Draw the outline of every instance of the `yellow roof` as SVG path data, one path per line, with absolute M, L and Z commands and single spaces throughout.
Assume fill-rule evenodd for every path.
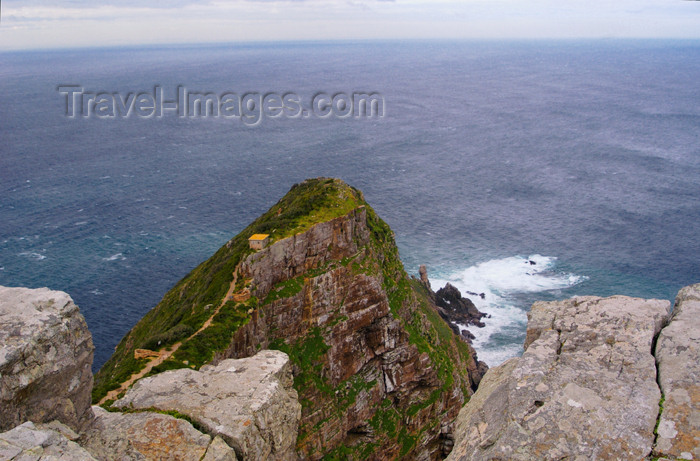
M 269 236 L 269 234 L 253 234 L 249 239 L 249 240 L 256 241 L 264 240 L 268 238 Z

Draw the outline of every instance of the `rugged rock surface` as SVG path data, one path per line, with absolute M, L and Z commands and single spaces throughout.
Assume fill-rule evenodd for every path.
M 296 392 L 292 387 L 291 367 L 287 355 L 278 351 L 262 351 L 253 357 L 235 360 L 225 360 L 214 366 L 205 366 L 199 371 L 187 369 L 169 371 L 139 381 L 113 406 L 124 409 L 155 409 L 182 413 L 198 423 L 209 434 L 220 437 L 235 450 L 238 457 L 243 460 L 287 460 L 296 459 L 294 448 L 301 414 Z M 186 437 L 188 447 L 201 446 L 199 456 L 184 457 L 180 459 L 200 459 L 208 445 L 208 437 L 183 430 L 182 426 L 189 425 L 170 420 L 157 421 L 151 414 L 138 421 L 129 421 L 139 415 L 124 415 L 116 422 L 107 415 L 97 413 L 105 420 L 105 428 L 113 427 L 123 421 L 130 444 L 147 444 L 151 438 L 154 450 L 167 450 L 168 432 L 174 437 Z M 133 433 L 138 424 L 152 427 L 154 438 Z M 201 444 L 192 443 L 193 437 L 199 437 Z
M 431 287 L 426 265 L 419 266 L 419 278 L 420 282 L 426 289 L 439 314 L 450 326 L 456 334 L 461 336 L 469 343 L 476 337 L 468 330 L 465 327 L 472 325 L 482 328 L 486 325 L 480 320 L 488 315 L 480 312 L 474 304 L 469 298 L 463 297 L 459 289 L 449 283 L 435 292 Z M 483 371 L 481 375 L 486 372 L 487 366 L 482 364 Z M 472 292 L 472 295 L 479 296 Z
M 277 347 L 288 351 L 295 359 L 295 376 L 303 407 L 301 430 L 297 447 L 300 454 L 311 459 L 320 459 L 330 453 L 334 456 L 355 456 L 359 459 L 394 459 L 401 456 L 411 459 L 437 459 L 449 448 L 451 432 L 451 423 L 467 392 L 476 386 L 485 370 L 467 344 L 463 344 L 465 358 L 460 360 L 458 351 L 453 351 L 450 359 L 456 362 L 440 370 L 426 348 L 421 351 L 412 342 L 401 320 L 417 324 L 416 336 L 434 329 L 433 322 L 439 322 L 439 328 L 448 327 L 436 317 L 429 320 L 419 307 L 420 302 L 414 292 L 406 289 L 405 318 L 398 318 L 400 302 L 393 316 L 385 285 L 386 277 L 376 263 L 396 256 L 392 254 L 377 254 L 370 234 L 366 207 L 360 207 L 347 215 L 312 227 L 308 232 L 280 241 L 249 257 L 242 266 L 241 274 L 250 281 L 253 293 L 262 299 L 270 299 L 234 337 L 230 347 L 221 357 L 247 356 L 259 347 Z M 276 296 L 294 276 L 299 278 L 297 292 L 286 296 Z M 424 309 L 430 316 L 437 309 L 426 295 Z M 448 349 L 450 341 L 460 341 L 449 336 L 435 339 Z M 395 442 L 401 427 L 408 436 L 402 445 Z M 426 402 L 442 386 L 443 390 L 435 402 Z M 409 409 L 415 414 L 404 416 Z
M 315 268 L 321 267 L 329 261 L 351 256 L 357 253 L 358 249 L 369 242 L 369 231 L 366 226 L 367 210 L 363 205 L 344 216 L 319 223 L 311 227 L 308 231 L 285 238 L 266 248 L 247 257 L 242 264 L 241 271 L 246 278 L 255 280 L 253 294 L 262 299 L 267 295 L 273 286 L 280 282 L 291 279 Z
M 460 290 L 449 283 L 444 287 L 439 289 L 435 294 L 435 301 L 440 310 L 441 315 L 448 321 L 466 326 L 473 325 L 480 327 L 484 327 L 484 323 L 480 320 L 487 315 L 479 311 L 470 299 L 462 297 Z
M 510 360 L 487 373 L 478 391 L 460 413 L 455 439 L 455 447 L 448 460 L 563 460 L 642 460 L 651 453 L 660 395 L 656 380 L 655 360 L 651 352 L 655 337 L 666 322 L 670 305 L 667 301 L 646 300 L 617 296 L 609 298 L 581 297 L 559 302 L 535 303 L 529 313 L 525 351 L 522 357 Z
M 36 425 L 29 420 L 9 431 L 0 434 L 0 460 L 29 461 L 97 461 L 94 457 L 88 452 L 73 441 L 78 436 L 71 429 L 56 422 L 49 425 Z
M 664 328 L 659 336 L 656 347 L 656 356 L 658 367 L 658 381 L 664 397 L 663 409 L 659 419 L 655 451 L 656 455 L 687 459 L 700 459 L 700 283 L 682 289 L 677 296 L 671 320 L 668 326 Z
M 219 438 L 212 442 L 212 438 L 194 428 L 189 422 L 169 415 L 145 411 L 136 413 L 127 413 L 109 412 L 95 405 L 93 409 L 96 417 L 93 425 L 81 439 L 81 445 L 89 451 L 96 459 L 104 461 L 114 461 L 131 460 L 135 461 L 158 460 L 201 461 L 207 455 L 211 459 L 236 460 L 235 452 Z M 216 453 L 227 453 L 227 457 L 223 456 L 216 457 Z
M 93 379 L 91 369 L 94 347 L 84 319 L 70 297 L 64 292 L 52 291 L 46 288 L 35 289 L 0 287 L 0 430 L 8 430 L 28 420 L 38 423 L 58 420 L 76 430 L 86 427 L 92 417 L 90 406 Z

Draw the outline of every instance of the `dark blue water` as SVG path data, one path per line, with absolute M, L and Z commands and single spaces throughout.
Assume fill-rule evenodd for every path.
M 304 44 L 76 50 L 0 54 L 0 284 L 54 288 L 71 294 L 86 316 L 96 344 L 96 367 L 105 361 L 120 338 L 177 281 L 281 197 L 293 183 L 315 176 L 336 176 L 363 190 L 367 199 L 395 231 L 402 258 L 410 274 L 425 262 L 433 278 L 489 294 L 480 305 L 494 315 L 489 328 L 476 332 L 482 356 L 493 364 L 516 352 L 522 343 L 525 311 L 534 299 L 558 299 L 577 294 L 620 294 L 671 299 L 681 286 L 700 281 L 700 42 L 591 41 L 587 42 L 465 42 Z M 172 93 L 177 85 L 211 92 L 295 92 L 307 98 L 319 91 L 378 91 L 386 98 L 386 116 L 382 119 L 268 119 L 253 128 L 225 119 L 67 119 L 57 85 L 73 83 L 95 91 L 148 91 L 158 84 Z

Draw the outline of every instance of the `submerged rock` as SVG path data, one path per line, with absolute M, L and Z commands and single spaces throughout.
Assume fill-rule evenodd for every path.
M 455 439 L 455 447 L 448 460 L 550 460 L 571 459 L 640 460 L 649 455 L 653 444 L 660 394 L 656 381 L 655 360 L 651 352 L 654 339 L 666 322 L 670 305 L 667 301 L 648 300 L 617 296 L 609 298 L 581 297 L 559 302 L 536 302 L 529 313 L 525 351 L 522 357 L 509 360 L 500 366 L 489 370 L 476 393 L 459 414 Z
M 68 294 L 43 288 L 38 289 L 0 287 L 0 430 L 8 430 L 28 420 L 38 423 L 57 420 L 78 431 L 92 420 L 91 404 L 93 345 L 85 320 Z

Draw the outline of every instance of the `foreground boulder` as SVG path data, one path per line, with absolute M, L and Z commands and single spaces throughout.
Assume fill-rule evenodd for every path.
M 539 302 L 534 304 L 529 314 L 524 354 L 488 371 L 478 390 L 459 414 L 455 439 L 455 447 L 448 460 L 564 460 L 642 460 L 651 453 L 661 394 L 656 381 L 655 359 L 651 352 L 654 340 L 668 318 L 670 304 L 666 301 L 640 299 L 616 296 L 611 298 L 580 297 L 558 302 Z
M 37 423 L 57 420 L 77 431 L 89 424 L 92 417 L 91 404 L 93 345 L 85 320 L 68 294 L 43 288 L 35 289 L 0 287 L 0 431 L 6 431 L 26 421 Z
M 294 451 L 301 411 L 296 392 L 292 387 L 291 367 L 287 355 L 279 351 L 265 350 L 249 358 L 224 360 L 216 366 L 206 365 L 199 371 L 188 369 L 173 370 L 140 380 L 113 406 L 123 409 L 154 409 L 164 411 L 177 411 L 194 421 L 213 437 L 219 436 L 230 446 L 234 448 L 239 458 L 245 460 L 286 460 L 297 459 Z M 144 421 L 126 424 L 110 422 L 106 415 L 97 413 L 99 417 L 105 419 L 106 429 L 119 425 L 125 427 L 125 437 L 133 437 L 134 424 L 144 425 L 156 423 Z M 163 429 L 157 432 L 163 445 L 168 445 L 168 440 Z M 209 442 L 202 439 L 200 458 Z M 158 423 L 162 426 L 175 425 L 171 422 Z M 187 435 L 188 440 L 194 436 Z
M 55 460 L 78 461 L 97 461 L 87 451 L 74 442 L 78 435 L 67 427 L 55 422 L 46 426 L 42 425 L 38 427 L 32 422 L 28 421 L 9 431 L 0 434 L 0 460 L 32 461 L 37 460 L 51 461 Z
M 168 460 L 189 461 L 212 460 L 236 460 L 235 452 L 218 437 L 212 441 L 212 437 L 197 430 L 188 421 L 168 415 L 152 412 L 125 413 L 109 412 L 100 407 L 94 406 L 93 410 L 96 416 L 94 425 L 83 437 L 82 445 L 97 459 L 104 461 L 139 460 Z M 216 457 L 217 450 L 222 453 Z
M 700 346 L 700 283 L 682 289 L 677 296 L 671 323 L 660 333 L 656 348 L 656 356 L 658 365 L 659 383 L 664 397 L 663 408 L 659 420 L 655 451 L 658 456 L 688 459 L 700 459 Z

